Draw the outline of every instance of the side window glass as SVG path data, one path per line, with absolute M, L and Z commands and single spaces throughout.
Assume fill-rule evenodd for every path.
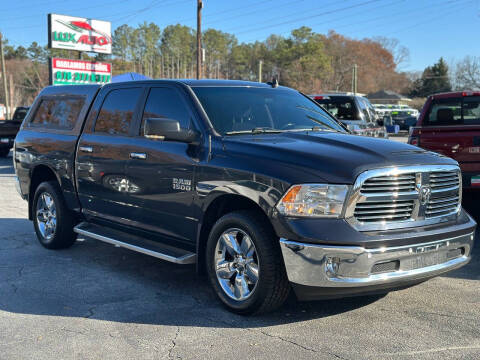
M 42 100 L 30 124 L 44 126 L 49 128 L 68 129 L 73 129 L 78 118 L 78 116 L 84 104 L 84 99 L 78 98 L 71 99 L 65 98 L 51 99 L 47 98 Z
M 434 100 L 432 104 L 429 112 L 427 121 L 427 125 L 436 126 L 442 126 L 462 124 L 462 98 L 452 98 L 450 99 L 444 99 Z
M 465 97 L 463 107 L 463 121 L 465 125 L 480 125 L 480 97 Z
M 364 115 L 366 121 L 369 122 L 371 121 L 370 116 L 367 107 L 366 103 L 360 98 L 358 98 L 358 103 L 361 111 Z
M 115 135 L 128 135 L 133 118 L 136 106 L 142 92 L 142 88 L 129 88 L 125 89 L 117 89 L 109 92 L 106 97 L 99 112 L 95 125 L 95 132 L 100 132 Z
M 180 123 L 181 128 L 190 128 L 191 124 L 190 120 L 191 116 L 187 107 L 180 94 L 174 88 L 151 88 L 148 96 L 143 114 L 140 134 L 143 134 L 144 123 L 146 118 L 162 118 L 175 120 Z

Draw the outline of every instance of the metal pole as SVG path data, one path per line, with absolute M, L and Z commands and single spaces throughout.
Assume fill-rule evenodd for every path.
M 353 71 L 352 87 L 352 91 L 355 95 L 357 92 L 357 64 L 354 64 Z
M 262 66 L 263 62 L 261 59 L 259 62 L 259 67 L 258 82 L 262 82 Z
M 4 53 L 3 50 L 3 38 L 1 32 L 0 35 L 0 55 L 1 67 L 3 84 L 5 97 L 6 111 L 6 118 L 10 120 L 10 111 L 9 96 L 7 86 L 7 79 L 5 67 Z
M 197 67 L 196 78 L 199 79 L 202 77 L 202 60 L 201 55 L 202 57 L 201 42 L 201 12 L 203 5 L 203 4 L 202 0 L 197 0 Z

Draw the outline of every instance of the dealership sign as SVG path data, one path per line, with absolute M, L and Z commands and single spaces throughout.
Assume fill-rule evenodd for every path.
M 110 54 L 112 51 L 111 22 L 69 16 L 54 14 L 48 14 L 49 48 L 53 48 Z
M 52 58 L 50 65 L 51 69 L 50 74 L 50 85 L 68 85 L 91 84 L 103 84 L 111 81 L 111 70 L 112 68 L 110 63 L 96 62 L 91 61 L 75 60 L 56 58 Z

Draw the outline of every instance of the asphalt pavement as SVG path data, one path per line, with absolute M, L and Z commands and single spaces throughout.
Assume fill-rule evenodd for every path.
M 480 241 L 476 245 L 472 262 L 466 267 L 408 289 L 391 293 L 385 296 L 299 303 L 292 299 L 281 310 L 264 316 L 244 317 L 231 314 L 220 305 L 203 277 L 198 277 L 193 266 L 176 265 L 89 239 L 81 239 L 72 248 L 59 251 L 47 251 L 37 242 L 32 225 L 27 219 L 27 205 L 17 194 L 14 187 L 14 170 L 10 158 L 0 160 L 0 359 L 252 359 L 480 359 Z M 476 195 L 465 194 L 468 209 L 479 219 L 480 211 Z

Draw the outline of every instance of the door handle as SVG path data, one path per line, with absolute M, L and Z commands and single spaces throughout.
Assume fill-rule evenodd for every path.
M 139 159 L 143 160 L 147 159 L 147 154 L 145 153 L 141 153 L 134 152 L 130 153 L 130 158 L 135 159 Z
M 79 151 L 90 153 L 94 152 L 93 151 L 93 148 L 89 146 L 79 146 Z

